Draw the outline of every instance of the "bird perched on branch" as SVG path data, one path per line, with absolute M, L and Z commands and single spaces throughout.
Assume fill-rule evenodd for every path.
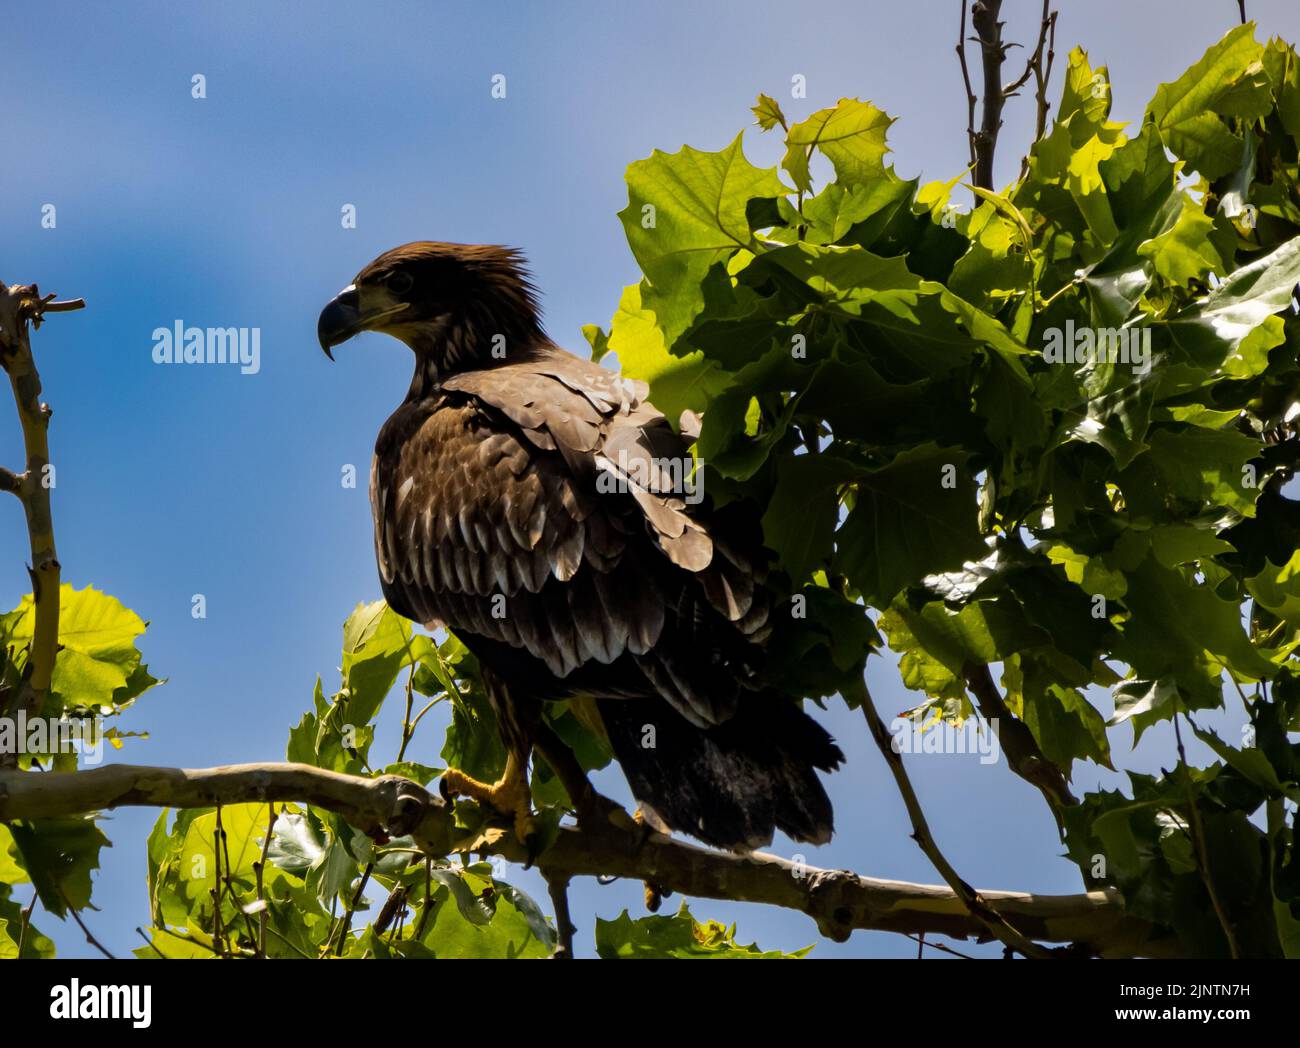
M 388 251 L 366 266 L 320 313 L 317 336 L 325 352 L 365 330 L 391 334 L 413 350 L 416 368 L 407 396 L 379 433 L 369 482 L 383 595 L 394 610 L 432 629 L 445 624 L 476 656 L 508 755 L 504 776 L 490 785 L 449 768 L 443 786 L 509 814 L 521 839 L 532 833 L 527 764 L 535 747 L 559 776 L 582 822 L 609 815 L 612 805 L 593 790 L 581 765 L 543 718 L 545 703 L 564 700 L 608 741 L 651 825 L 683 831 L 715 846 L 742 850 L 767 844 L 777 828 L 799 841 L 823 843 L 832 833 L 832 808 L 815 769 L 833 770 L 843 758 L 830 736 L 790 697 L 764 684 L 762 665 L 774 602 L 763 584 L 765 558 L 755 519 L 736 503 L 719 512 L 680 489 L 691 463 L 690 444 L 647 399 L 647 387 L 557 347 L 542 331 L 534 290 L 518 253 L 502 247 L 417 241 Z

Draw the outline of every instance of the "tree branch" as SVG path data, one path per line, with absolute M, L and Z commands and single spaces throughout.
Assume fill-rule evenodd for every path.
M 17 494 L 24 505 L 31 552 L 31 576 L 35 613 L 35 624 L 26 680 L 10 699 L 8 712 L 36 712 L 49 688 L 58 646 L 60 586 L 60 566 L 55 548 L 49 488 L 45 469 L 49 465 L 48 429 L 51 409 L 40 401 L 41 385 L 31 350 L 28 325 L 38 328 L 46 312 L 62 312 L 84 307 L 84 301 L 56 302 L 53 295 L 42 297 L 36 285 L 5 285 L 0 281 L 0 361 L 10 380 L 23 434 L 27 467 L 22 475 L 5 470 L 0 486 Z M 16 754 L 0 754 L 0 766 L 16 764 Z
M 981 49 L 983 84 L 980 128 L 974 135 L 975 159 L 974 185 L 993 191 L 993 165 L 998 135 L 1002 124 L 1001 116 L 1005 98 L 1002 88 L 1001 71 L 1006 56 L 1007 46 L 1002 39 L 1003 24 L 999 19 L 1002 0 L 976 0 L 971 9 L 971 22 Z
M 967 98 L 970 158 L 974 167 L 973 184 L 991 192 L 994 188 L 994 161 L 1005 101 L 1016 95 L 1033 75 L 1035 83 L 1037 107 L 1035 141 L 1042 137 L 1050 104 L 1046 95 L 1054 57 L 1054 37 L 1057 14 L 1051 10 L 1051 0 L 1043 0 L 1037 44 L 1019 77 L 1003 86 L 1001 78 L 1008 50 L 1017 44 L 1006 43 L 1001 35 L 1005 24 L 998 20 L 1003 0 L 962 0 L 957 50 Z M 979 97 L 973 89 L 965 52 L 966 40 L 965 24 L 968 5 L 974 34 L 970 39 L 980 45 L 983 87 Z M 975 128 L 975 112 L 977 101 L 982 103 L 979 129 Z
M 650 882 L 685 895 L 773 905 L 806 913 L 826 937 L 843 942 L 854 929 L 986 939 L 989 932 L 950 888 L 863 877 L 847 871 L 817 869 L 760 853 L 741 855 L 711 851 L 645 830 L 620 830 L 613 826 L 594 832 L 565 827 L 535 864 L 546 874 L 620 877 Z M 187 808 L 251 802 L 298 801 L 336 812 L 357 828 L 374 836 L 410 834 L 426 854 L 443 857 L 458 849 L 498 855 L 518 863 L 528 859 L 524 848 L 509 830 L 495 830 L 470 842 L 457 842 L 451 808 L 417 784 L 395 776 L 367 778 L 339 774 L 305 765 L 272 763 L 229 766 L 195 770 L 119 765 L 68 773 L 0 772 L 0 821 L 59 817 L 126 805 Z M 1120 895 L 1109 890 L 1051 897 L 1019 892 L 979 890 L 988 907 L 1035 941 L 1074 944 L 1082 951 L 1106 957 L 1181 956 L 1182 948 L 1167 932 L 1125 913 Z
M 574 958 L 573 945 L 573 937 L 576 930 L 571 917 L 567 891 L 570 881 L 570 875 L 544 869 L 544 876 L 555 913 L 557 940 L 557 948 L 554 955 L 555 959 L 570 959 Z
M 873 737 L 893 775 L 913 826 L 912 837 L 971 915 L 1004 944 L 1030 958 L 1043 959 L 1050 956 L 1050 952 L 1027 939 L 1000 914 L 995 911 L 956 871 L 943 854 L 934 840 L 901 758 L 864 682 L 858 698 Z
M 966 58 L 966 19 L 968 0 L 960 0 L 960 12 L 959 33 L 956 49 L 962 74 L 968 109 L 968 124 L 967 128 L 970 163 L 972 167 L 977 163 L 975 121 L 975 113 L 978 100 L 973 88 Z
M 1059 827 L 1061 823 L 1060 807 L 1078 804 L 1062 771 L 1044 755 L 1028 726 L 1011 713 L 996 685 L 987 664 L 972 664 L 965 667 L 966 684 L 974 697 L 976 708 L 996 733 L 1012 771 L 1042 792 L 1053 812 Z

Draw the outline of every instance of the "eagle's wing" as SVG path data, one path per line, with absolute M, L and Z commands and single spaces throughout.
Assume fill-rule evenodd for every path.
M 424 623 L 438 622 L 528 651 L 554 674 L 596 694 L 621 697 L 658 693 L 697 726 L 716 724 L 733 714 L 753 642 L 762 637 L 768 609 L 756 584 L 759 568 L 676 494 L 663 463 L 690 460 L 687 444 L 645 399 L 645 387 L 568 355 L 451 376 L 436 407 L 405 404 L 381 432 L 372 479 L 378 561 L 386 595 L 398 610 Z M 639 673 L 600 673 L 628 655 Z

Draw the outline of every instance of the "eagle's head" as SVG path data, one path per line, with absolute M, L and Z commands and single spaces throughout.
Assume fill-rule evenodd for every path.
M 419 241 L 392 248 L 368 264 L 321 312 L 317 326 L 321 348 L 332 358 L 331 349 L 362 331 L 380 331 L 401 340 L 416 352 L 420 365 L 441 374 L 481 367 L 516 355 L 542 336 L 534 291 L 519 252 L 501 246 Z

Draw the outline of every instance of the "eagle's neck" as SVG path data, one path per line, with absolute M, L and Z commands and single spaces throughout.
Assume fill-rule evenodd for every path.
M 541 352 L 548 343 L 534 316 L 514 316 L 480 308 L 469 308 L 458 317 L 444 316 L 407 334 L 405 339 L 415 355 L 415 367 L 407 401 L 418 401 L 434 395 L 445 377 L 458 372 L 481 370 L 529 359 Z
M 416 355 L 414 375 L 408 392 L 407 401 L 414 402 L 426 399 L 437 391 L 440 381 L 440 373 L 435 356 L 431 354 L 422 354 L 417 351 Z

